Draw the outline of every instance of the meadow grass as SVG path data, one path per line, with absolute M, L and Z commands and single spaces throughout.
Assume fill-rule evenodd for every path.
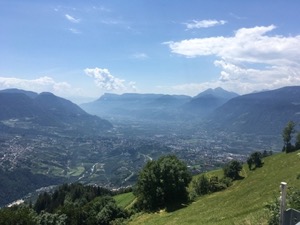
M 300 179 L 296 179 L 300 171 L 300 162 L 299 151 L 290 154 L 281 153 L 265 158 L 263 167 L 250 171 L 245 164 L 241 173 L 244 178 L 234 182 L 232 186 L 223 191 L 199 197 L 192 203 L 178 210 L 171 212 L 164 210 L 154 213 L 149 213 L 137 214 L 130 219 L 129 224 L 133 225 L 137 224 L 162 225 L 183 225 L 194 224 L 217 225 L 238 225 L 267 224 L 268 217 L 268 213 L 265 208 L 266 204 L 272 201 L 280 195 L 280 191 L 279 186 L 282 181 L 287 182 L 288 187 L 293 187 L 300 188 Z M 209 175 L 221 175 L 221 170 L 209 172 Z
M 117 205 L 123 208 L 128 208 L 134 201 L 135 197 L 132 192 L 128 192 L 130 193 L 125 193 L 114 196 L 115 202 L 116 200 Z

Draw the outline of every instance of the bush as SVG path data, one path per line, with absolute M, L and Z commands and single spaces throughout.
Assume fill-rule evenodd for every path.
M 232 179 L 233 180 L 239 179 L 240 177 L 239 173 L 242 169 L 242 164 L 239 162 L 235 160 L 233 160 L 231 161 L 225 165 L 224 169 L 223 167 L 224 176 Z
M 268 224 L 271 225 L 278 225 L 279 223 L 280 206 L 280 202 L 278 197 L 275 197 L 275 200 L 272 202 L 266 205 L 267 210 L 268 209 L 270 217 L 269 218 Z M 288 190 L 287 197 L 287 208 L 292 208 L 298 210 L 300 210 L 300 189 L 289 188 Z
M 192 189 L 190 193 L 190 199 L 193 200 L 197 195 L 199 196 L 215 192 L 223 190 L 232 185 L 232 179 L 227 177 L 224 177 L 220 179 L 216 176 L 213 176 L 208 179 L 206 176 L 206 175 L 203 174 L 201 175 L 192 181 Z

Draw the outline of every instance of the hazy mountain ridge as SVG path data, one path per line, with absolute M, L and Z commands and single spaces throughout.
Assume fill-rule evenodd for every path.
M 279 133 L 289 120 L 292 120 L 296 122 L 300 121 L 300 86 L 291 86 L 274 90 L 255 93 L 240 96 L 232 99 L 214 111 L 214 113 L 207 118 L 209 121 L 209 125 L 220 129 L 233 131 L 237 132 L 270 134 Z
M 289 86 L 278 89 L 258 92 L 239 96 L 238 94 L 226 91 L 221 88 L 209 89 L 192 98 L 188 96 L 164 95 L 159 95 L 151 94 L 147 95 L 139 94 L 130 94 L 116 95 L 106 94 L 96 101 L 82 105 L 83 108 L 90 113 L 105 117 L 107 116 L 116 117 L 120 119 L 138 120 L 140 121 L 147 120 L 155 122 L 164 121 L 168 121 L 174 123 L 185 123 L 196 122 L 199 126 L 204 122 L 207 128 L 211 130 L 215 129 L 227 131 L 248 133 L 271 134 L 280 135 L 281 130 L 289 120 L 300 121 L 300 86 Z
M 128 93 L 120 95 L 112 94 L 105 94 L 96 101 L 80 105 L 83 109 L 92 114 L 105 117 L 109 116 L 116 117 L 123 119 L 158 120 L 177 121 L 185 121 L 190 119 L 190 117 L 194 117 L 198 118 L 206 115 L 233 97 L 238 95 L 235 93 L 226 91 L 220 87 L 215 89 L 209 89 L 201 93 L 193 98 L 189 96 L 183 95 L 146 94 L 136 94 Z
M 200 117 L 204 117 L 208 115 L 214 111 L 216 109 L 225 103 L 229 100 L 238 96 L 240 96 L 239 95 L 233 92 L 229 92 L 219 87 L 220 88 L 211 89 L 211 88 L 204 91 L 200 93 L 196 96 L 191 99 L 191 101 L 190 101 L 183 106 L 185 110 Z
M 40 94 L 16 89 L 8 89 L 6 90 L 0 91 L 0 101 L 1 105 L 0 116 L 0 120 L 6 125 L 10 123 L 6 120 L 17 122 L 15 123 L 25 123 L 31 128 L 39 126 L 64 127 L 70 129 L 79 129 L 88 127 L 92 129 L 106 130 L 113 126 L 107 121 L 87 113 L 78 106 L 70 101 L 63 98 L 58 97 L 51 93 L 44 92 Z

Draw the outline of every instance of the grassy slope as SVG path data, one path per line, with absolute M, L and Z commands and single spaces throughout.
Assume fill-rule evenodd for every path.
M 288 154 L 282 153 L 266 158 L 264 166 L 253 171 L 249 171 L 246 165 L 245 165 L 241 174 L 245 178 L 234 183 L 231 187 L 224 191 L 201 197 L 191 204 L 186 207 L 173 212 L 162 211 L 157 213 L 137 215 L 131 220 L 129 224 L 150 224 L 157 225 L 162 224 L 166 225 L 168 224 L 172 225 L 177 224 L 183 225 L 187 224 L 226 225 L 232 224 L 236 225 L 247 224 L 266 224 L 267 218 L 265 208 L 265 204 L 271 201 L 280 194 L 279 187 L 281 181 L 287 182 L 289 186 L 300 188 L 300 180 L 296 178 L 300 171 L 300 157 L 298 152 Z M 218 175 L 221 172 L 215 171 Z
M 118 206 L 125 208 L 129 207 L 133 202 L 135 198 L 132 192 L 127 193 L 121 194 L 114 196 L 114 198 Z

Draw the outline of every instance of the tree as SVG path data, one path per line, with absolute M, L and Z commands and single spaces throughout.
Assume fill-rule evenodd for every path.
M 293 121 L 289 121 L 286 126 L 283 130 L 282 136 L 283 138 L 284 144 L 283 151 L 285 151 L 287 153 L 292 151 L 293 149 L 293 147 L 291 143 L 292 135 L 294 132 L 295 134 L 295 123 Z
M 216 176 L 212 176 L 209 181 L 209 191 L 213 193 L 213 192 L 217 192 L 223 190 L 227 188 L 226 184 L 223 183 L 218 180 L 220 179 Z
M 187 189 L 186 189 L 192 178 L 190 173 L 187 168 L 186 164 L 179 160 L 176 156 L 168 155 L 160 158 L 156 161 L 154 160 L 148 162 L 139 174 L 137 183 L 135 187 L 134 193 L 137 198 L 137 204 L 141 209 L 148 210 L 154 210 L 159 208 L 164 207 L 171 203 L 181 202 L 187 200 Z
M 252 167 L 253 161 L 251 157 L 250 156 L 247 160 L 247 162 L 249 170 L 252 170 Z
M 197 195 L 204 195 L 209 193 L 209 189 L 210 185 L 209 179 L 203 174 L 202 175 L 193 180 L 192 185 L 192 187 L 195 191 Z
M 263 155 L 261 152 L 255 151 L 257 152 L 252 153 L 247 160 L 247 163 L 250 170 L 252 169 L 252 165 L 256 166 L 253 168 L 261 167 L 263 163 L 262 161 Z
M 205 174 L 203 174 L 201 175 L 195 179 L 193 179 L 192 184 L 191 199 L 192 199 L 198 195 L 203 195 L 211 193 L 220 191 L 225 189 L 231 185 L 232 183 L 232 179 L 227 177 L 224 177 L 220 179 L 219 178 L 218 176 L 212 176 L 208 178 Z
M 239 178 L 240 178 L 239 172 L 242 170 L 242 165 L 239 161 L 233 160 L 231 161 L 225 165 L 224 169 L 223 167 L 224 176 L 227 177 L 231 178 L 231 179 L 235 180 Z

